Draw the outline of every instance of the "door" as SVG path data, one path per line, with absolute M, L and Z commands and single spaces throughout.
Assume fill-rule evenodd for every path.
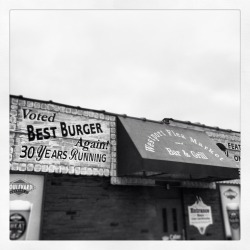
M 158 212 L 157 210 L 158 215 L 159 233 L 159 238 L 163 240 L 184 240 L 185 238 L 184 226 L 183 221 L 183 213 L 181 201 L 180 199 L 159 199 L 161 200 L 157 200 Z

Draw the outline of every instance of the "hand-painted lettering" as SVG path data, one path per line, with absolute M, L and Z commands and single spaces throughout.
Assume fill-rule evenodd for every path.
M 23 109 L 23 115 L 24 119 L 34 120 L 41 121 L 45 121 L 54 122 L 56 114 L 57 113 L 53 113 L 53 115 L 49 116 L 48 116 L 44 114 L 39 113 L 35 113 L 28 109 Z

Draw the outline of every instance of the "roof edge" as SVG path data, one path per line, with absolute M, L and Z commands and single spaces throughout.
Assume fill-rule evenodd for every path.
M 121 114 L 110 112 L 108 112 L 104 110 L 97 110 L 89 108 L 85 108 L 78 106 L 70 105 L 62 103 L 52 101 L 52 100 L 47 101 L 38 99 L 36 99 L 25 97 L 21 95 L 14 95 L 10 94 L 10 97 L 13 98 L 19 98 L 31 101 L 36 101 L 44 103 L 59 105 L 60 105 L 71 108 L 76 108 L 82 110 L 91 110 L 89 111 L 104 113 L 108 115 L 119 116 L 126 118 L 130 118 L 139 120 L 152 122 L 162 124 L 167 122 L 165 121 L 171 121 L 184 124 L 191 125 L 199 127 L 207 128 L 216 130 L 221 131 L 236 133 L 240 133 L 239 131 L 235 131 L 230 129 L 223 129 L 218 127 L 208 126 L 204 124 L 195 123 L 188 121 L 184 121 L 171 118 L 165 118 L 161 121 L 153 120 L 145 118 L 141 118 L 137 117 L 129 116 L 125 114 Z

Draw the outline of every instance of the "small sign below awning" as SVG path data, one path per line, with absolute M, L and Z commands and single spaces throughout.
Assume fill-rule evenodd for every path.
M 178 180 L 195 180 L 214 181 L 235 179 L 239 178 L 238 169 L 235 162 L 227 158 L 225 154 L 219 148 L 214 141 L 207 136 L 204 132 L 197 131 L 149 121 L 138 120 L 140 119 L 118 117 L 118 139 L 117 143 L 118 157 L 118 161 L 117 172 L 118 176 L 148 176 L 155 179 Z

